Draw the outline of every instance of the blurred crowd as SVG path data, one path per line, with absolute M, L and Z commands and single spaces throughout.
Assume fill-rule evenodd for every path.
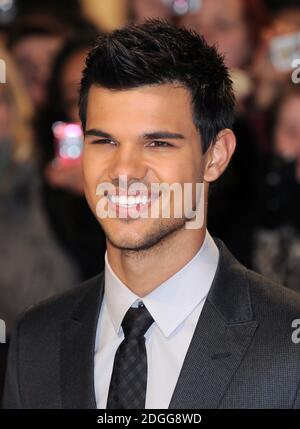
M 295 1 L 233 0 L 128 0 L 64 1 L 62 5 L 59 1 L 5 0 L 0 2 L 0 59 L 4 61 L 6 82 L 0 85 L 0 317 L 6 321 L 8 333 L 23 310 L 41 300 L 74 287 L 81 281 L 101 271 L 104 265 L 105 241 L 104 233 L 90 212 L 84 197 L 80 165 L 76 157 L 64 158 L 61 153 L 61 133 L 67 133 L 66 125 L 79 123 L 77 105 L 79 84 L 86 54 L 98 34 L 112 29 L 127 22 L 141 22 L 147 18 L 162 18 L 178 26 L 186 26 L 203 35 L 210 44 L 215 44 L 223 55 L 231 73 L 237 100 L 235 130 L 238 143 L 231 165 L 221 179 L 211 187 L 208 217 L 208 227 L 212 235 L 223 239 L 235 256 L 249 267 L 293 289 L 300 291 L 300 189 L 300 8 Z

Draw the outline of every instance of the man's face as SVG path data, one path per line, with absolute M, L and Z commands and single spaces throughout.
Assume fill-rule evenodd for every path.
M 85 192 L 90 208 L 98 219 L 109 241 L 114 246 L 121 249 L 139 250 L 149 248 L 168 236 L 185 228 L 186 219 L 184 215 L 180 218 L 174 216 L 174 206 L 177 202 L 173 192 L 170 193 L 170 218 L 163 218 L 159 209 L 159 217 L 151 218 L 151 204 L 161 204 L 161 195 L 155 200 L 146 204 L 137 204 L 136 208 L 141 211 L 147 210 L 149 217 L 121 218 L 118 214 L 127 210 L 122 204 L 111 200 L 108 195 L 107 202 L 117 211 L 117 218 L 99 219 L 96 208 L 99 201 L 96 191 L 99 184 L 106 182 L 116 186 L 116 194 L 126 192 L 118 180 L 120 176 L 126 177 L 128 187 L 134 183 L 143 183 L 150 194 L 151 184 L 156 183 L 178 184 L 193 183 L 193 207 L 195 203 L 195 184 L 203 182 L 204 159 L 201 149 L 201 139 L 192 119 L 192 109 L 189 91 L 185 88 L 169 84 L 150 86 L 144 86 L 128 90 L 109 90 L 101 87 L 91 86 L 88 97 L 86 131 L 83 155 L 83 171 Z
M 172 20 L 172 12 L 171 8 L 160 0 L 132 0 L 132 8 L 136 23 L 141 23 L 148 19 L 153 19 L 158 18 L 168 20 Z
M 240 0 L 204 0 L 199 3 L 199 8 L 193 12 L 189 12 L 180 19 L 180 25 L 194 30 L 202 34 L 210 45 L 216 44 L 220 53 L 224 54 L 227 66 L 231 68 L 241 68 L 248 61 L 250 53 L 249 31 L 247 23 L 244 16 L 245 12 L 244 2 Z
M 12 53 L 15 59 L 19 69 L 23 77 L 30 97 L 35 107 L 39 106 L 44 102 L 46 94 L 46 86 L 49 79 L 52 62 L 62 43 L 62 41 L 59 37 L 50 35 L 32 35 L 20 40 L 12 49 Z

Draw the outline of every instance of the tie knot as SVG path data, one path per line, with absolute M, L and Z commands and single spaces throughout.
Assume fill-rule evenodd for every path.
M 135 308 L 130 307 L 124 317 L 122 323 L 122 327 L 126 338 L 130 336 L 132 338 L 136 338 L 143 337 L 146 332 L 154 321 L 151 315 L 145 306 Z

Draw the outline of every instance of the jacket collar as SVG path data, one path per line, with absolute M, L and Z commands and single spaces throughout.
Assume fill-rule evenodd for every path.
M 238 367 L 248 347 L 257 327 L 252 310 L 250 291 L 246 270 L 230 253 L 222 241 L 215 239 L 220 252 L 218 268 L 211 288 L 199 319 L 171 400 L 169 408 L 217 408 L 228 385 L 232 376 Z M 90 280 L 84 289 L 78 304 L 72 313 L 72 317 L 64 322 L 61 335 L 61 382 L 62 408 L 96 408 L 96 402 L 94 388 L 94 360 L 95 342 L 97 323 L 104 292 L 104 276 L 102 272 L 100 275 Z
M 220 258 L 215 278 L 199 319 L 172 397 L 169 408 L 185 408 L 190 409 L 213 408 L 221 407 L 222 398 L 235 372 L 241 363 L 258 325 L 254 317 L 251 302 L 250 287 L 246 268 L 239 263 L 230 253 L 222 241 L 215 239 L 220 252 Z
M 78 305 L 75 308 L 71 318 L 66 320 L 63 324 L 62 328 L 60 350 L 60 359 L 61 371 L 60 375 L 61 383 L 62 407 L 64 409 L 96 408 L 96 403 L 94 387 L 94 357 L 96 330 L 99 313 L 103 297 L 104 289 L 104 277 L 102 272 L 101 274 L 88 281 Z

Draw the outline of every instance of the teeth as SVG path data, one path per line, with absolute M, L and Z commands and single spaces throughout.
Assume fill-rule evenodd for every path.
M 134 206 L 138 204 L 142 204 L 144 205 L 148 203 L 150 199 L 146 196 L 141 196 L 139 195 L 135 197 L 136 196 L 128 196 L 128 197 L 124 195 L 119 196 L 115 195 L 109 195 L 108 197 L 113 204 L 117 204 L 121 206 L 125 206 L 127 207 Z

